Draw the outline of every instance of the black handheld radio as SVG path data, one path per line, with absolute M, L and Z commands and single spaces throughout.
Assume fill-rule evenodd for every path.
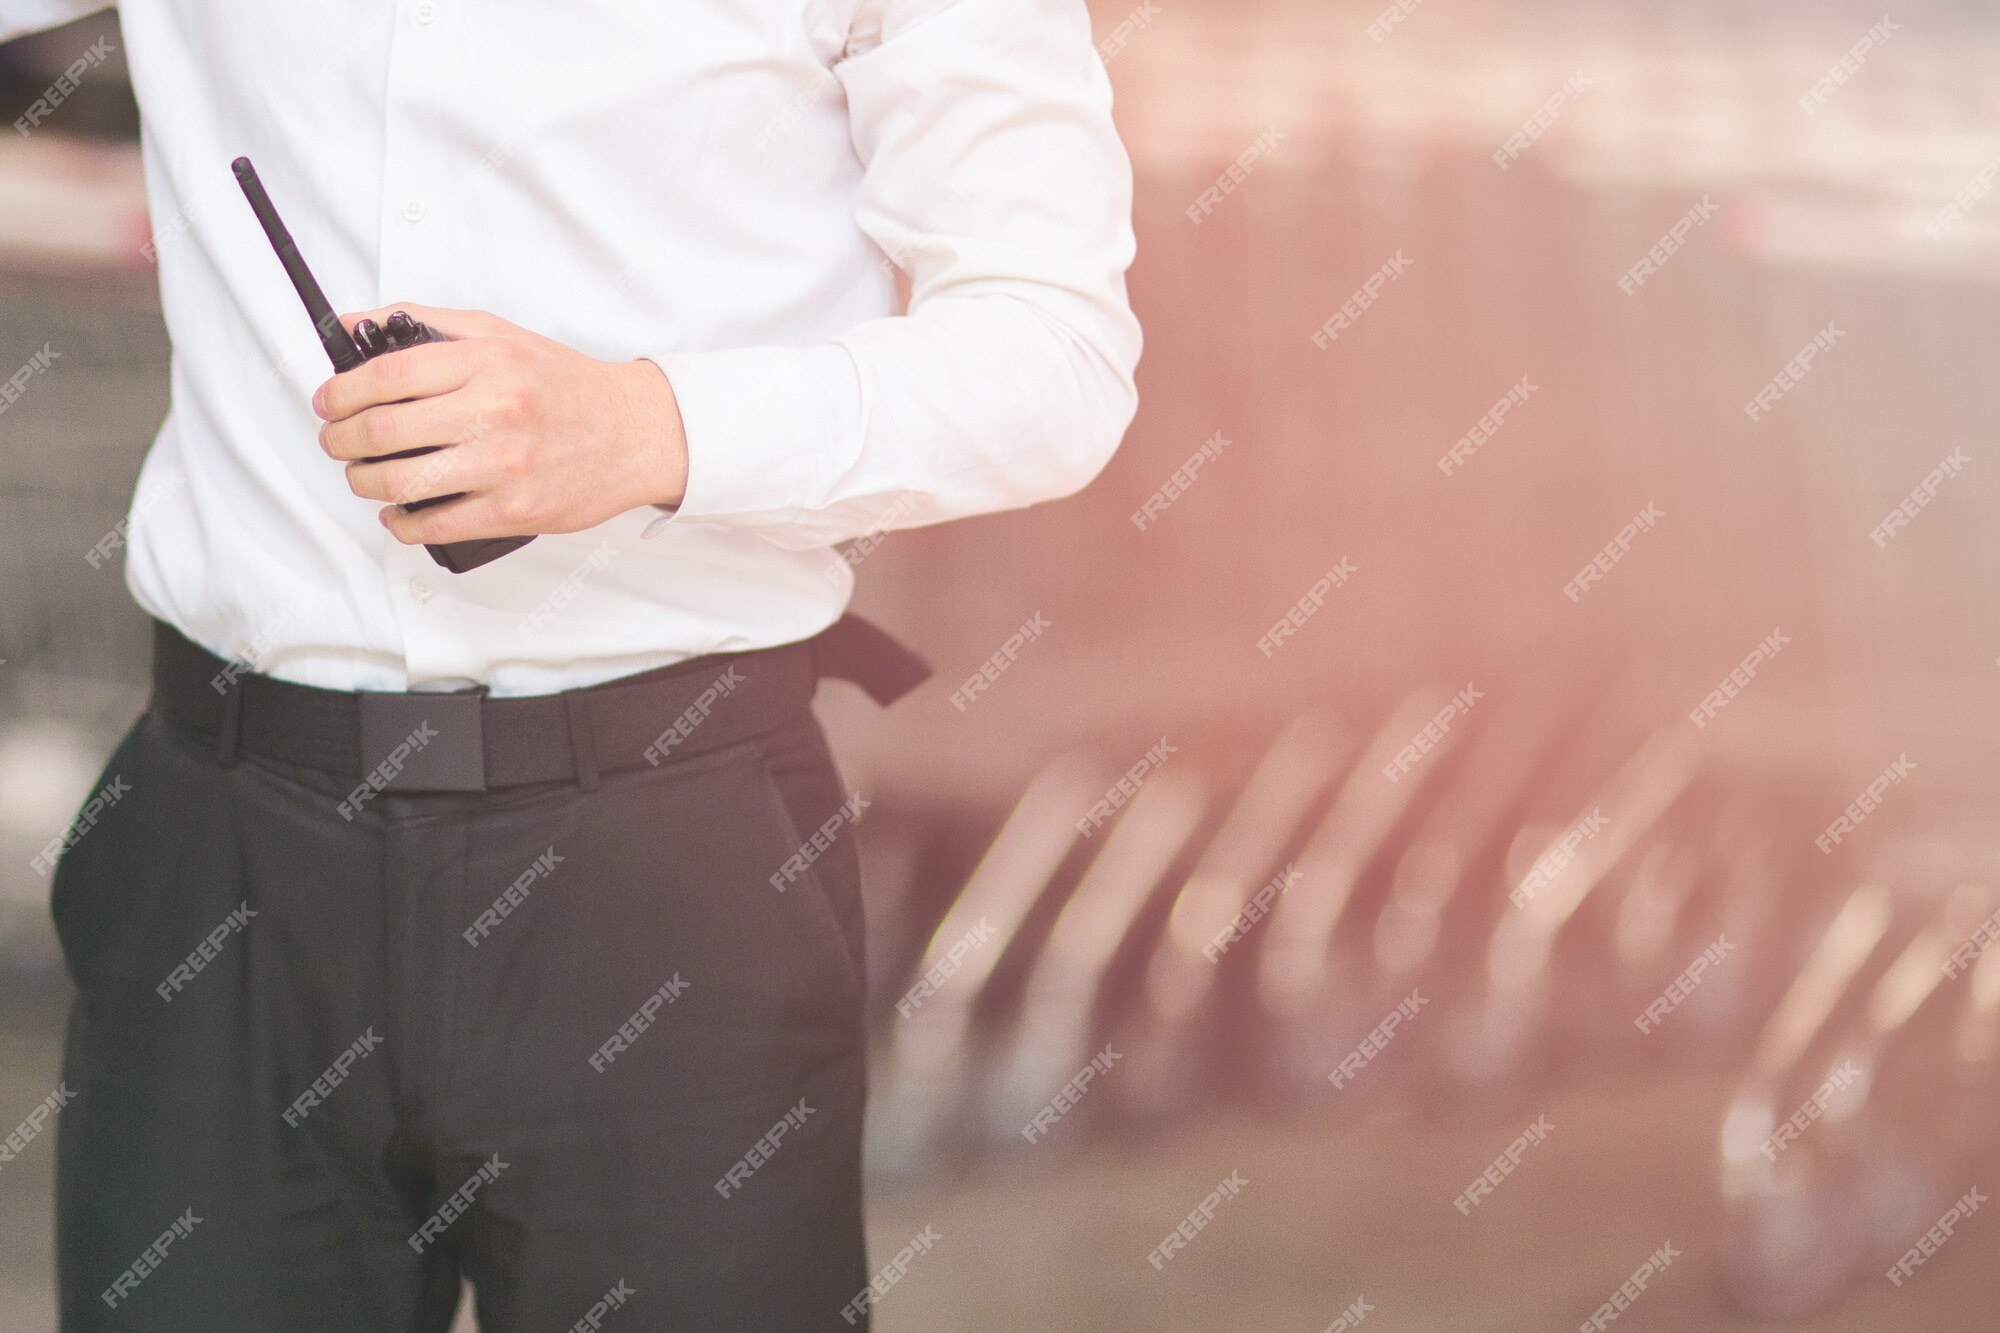
M 399 310 L 378 327 L 371 319 L 359 322 L 350 337 L 306 265 L 248 157 L 238 157 L 231 166 L 245 196 L 302 301 L 336 373 L 350 371 L 383 354 L 426 343 L 445 341 L 445 336 Z M 426 547 L 437 564 L 455 574 L 483 566 L 535 540 L 530 536 L 470 540 Z M 462 497 L 460 493 L 419 500 L 399 506 L 406 513 Z M 388 458 L 412 457 L 437 452 L 434 446 L 392 454 Z

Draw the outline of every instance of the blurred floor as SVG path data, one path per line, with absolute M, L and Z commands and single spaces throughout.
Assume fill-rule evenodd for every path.
M 1927 1327 L 1977 1328 L 2000 1296 L 2000 1223 L 1980 1215 L 1899 1290 L 1877 1275 L 1832 1312 L 1793 1323 L 1764 1323 L 1733 1316 L 1718 1295 L 1714 1246 L 1713 1139 L 1727 1091 L 1710 1077 L 1630 1076 L 1585 1081 L 1520 1104 L 1519 1125 L 1546 1118 L 1551 1146 L 1530 1151 L 1503 1185 L 1468 1218 L 1452 1203 L 1519 1127 L 1444 1123 L 1379 1103 L 1358 1121 L 1335 1125 L 1237 1113 L 1200 1117 L 1166 1133 L 1072 1147 L 1061 1134 L 948 1185 L 878 1189 L 871 1200 L 871 1249 L 878 1265 L 930 1225 L 941 1238 L 880 1301 L 878 1333 L 1048 1329 L 1126 1333 L 1316 1333 L 1359 1297 L 1374 1307 L 1366 1327 L 1415 1333 L 1506 1333 L 1578 1326 L 1653 1251 L 1668 1240 L 1684 1252 L 1617 1325 L 1644 1333 L 1893 1333 Z M 0 1307 L 8 1333 L 53 1333 L 48 1206 L 54 1144 L 43 1137 L 0 1173 Z M 0 1034 L 0 1108 L 30 1108 L 56 1086 L 58 1006 L 11 996 Z M 1248 1183 L 1162 1272 L 1145 1259 L 1213 1184 L 1237 1171 Z
M 1974 1328 L 2000 1292 L 2000 1227 L 1978 1218 L 1899 1291 L 1878 1275 L 1833 1311 L 1791 1323 L 1752 1321 L 1732 1312 L 1718 1293 L 1712 1177 L 1713 1136 L 1723 1092 L 1699 1079 L 1622 1079 L 1566 1087 L 1526 1110 L 1517 1126 L 1445 1128 L 1385 1107 L 1351 1127 L 1233 1116 L 1179 1126 L 1171 1135 L 1080 1157 L 985 1171 L 954 1195 L 929 1202 L 886 1196 L 875 1200 L 871 1231 L 881 1257 L 932 1222 L 944 1238 L 881 1303 L 881 1333 L 936 1333 L 941 1330 L 1088 1329 L 1100 1333 L 1318 1333 L 1359 1297 L 1375 1307 L 1365 1327 L 1419 1333 L 1502 1333 L 1578 1327 L 1654 1251 L 1669 1240 L 1682 1252 L 1616 1326 L 1653 1333 L 1880 1333 L 1936 1326 Z M 1550 1147 L 1531 1150 L 1490 1200 L 1466 1218 L 1452 1200 L 1537 1113 L 1551 1124 Z M 1209 1188 L 1236 1170 L 1248 1183 L 1162 1272 L 1145 1259 Z

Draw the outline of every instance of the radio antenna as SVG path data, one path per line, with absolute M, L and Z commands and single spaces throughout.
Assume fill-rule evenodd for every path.
M 248 201 L 315 326 L 317 334 L 336 372 L 346 372 L 365 364 L 366 358 L 343 326 L 297 248 L 296 243 L 279 216 L 252 163 L 247 157 L 238 157 L 231 166 Z

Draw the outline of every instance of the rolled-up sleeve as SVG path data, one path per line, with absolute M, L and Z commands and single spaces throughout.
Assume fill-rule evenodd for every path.
M 53 27 L 112 7 L 112 0 L 0 0 L 0 43 L 31 32 Z
M 908 313 L 866 322 L 823 346 L 749 348 L 657 356 L 679 399 L 689 450 L 688 487 L 674 521 L 742 526 L 787 549 L 822 546 L 878 530 L 916 526 L 1055 499 L 1084 487 L 1111 458 L 1134 414 L 1141 332 L 1128 304 L 1124 276 L 1134 257 L 1131 166 L 1111 120 L 1111 87 L 1094 47 L 1084 0 L 863 0 L 848 55 L 833 67 L 848 99 L 854 145 L 865 168 L 856 204 L 858 226 L 911 278 Z

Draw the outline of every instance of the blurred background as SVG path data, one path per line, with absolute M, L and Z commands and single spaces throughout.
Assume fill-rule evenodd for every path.
M 1149 331 L 1139 421 L 1111 469 L 1076 501 L 856 546 L 861 608 L 925 651 L 939 677 L 887 715 L 834 685 L 820 703 L 849 779 L 873 800 L 864 823 L 879 1064 L 871 1126 L 871 1236 L 880 1264 L 929 1226 L 941 1237 L 879 1303 L 880 1329 L 1507 1330 L 1543 1327 L 1865 1330 L 1991 1325 L 2000 1299 L 2000 1220 L 1976 1204 L 2000 1176 L 2000 843 L 1993 813 L 2000 676 L 2000 462 L 1990 457 L 2000 305 L 2000 18 L 1989 5 L 1589 0 L 1093 0 L 1094 21 L 1139 179 L 1135 303 Z M 111 561 L 86 556 L 119 522 L 166 395 L 166 364 L 129 97 L 117 60 L 92 68 L 45 127 L 0 138 L 0 369 L 61 355 L 0 407 L 0 1121 L 9 1130 L 54 1088 L 67 992 L 31 856 L 64 828 L 144 694 L 146 629 Z M 52 1329 L 49 1141 L 0 1166 L 0 1326 Z M 0 47 L 0 110 L 9 124 L 114 22 Z

